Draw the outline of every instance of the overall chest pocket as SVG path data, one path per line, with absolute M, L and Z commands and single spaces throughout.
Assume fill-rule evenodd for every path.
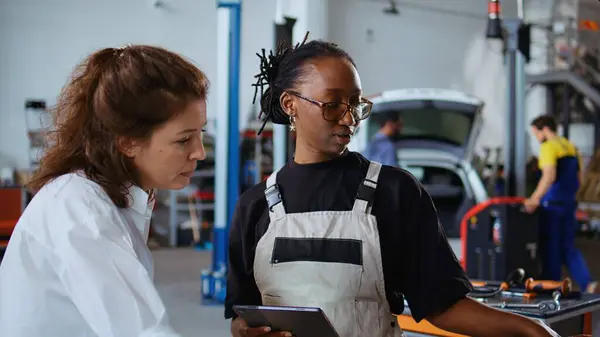
M 363 264 L 363 241 L 351 239 L 304 238 L 275 237 L 270 263 L 272 276 L 276 281 L 266 294 L 278 296 L 290 295 L 310 298 L 316 301 L 324 302 L 349 300 L 353 301 L 358 296 L 364 269 Z
M 275 238 L 271 260 L 271 264 L 277 264 L 291 262 L 313 262 L 338 263 L 354 265 L 362 267 L 363 263 L 363 249 L 361 240 L 349 239 L 308 238 L 298 238 L 278 237 Z

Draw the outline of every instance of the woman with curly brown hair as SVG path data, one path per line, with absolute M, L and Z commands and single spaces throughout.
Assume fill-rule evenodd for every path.
M 55 336 L 177 336 L 170 327 L 164 306 L 153 284 L 152 257 L 146 245 L 155 189 L 179 189 L 188 185 L 197 161 L 206 158 L 202 140 L 202 129 L 206 123 L 206 99 L 209 82 L 202 72 L 180 56 L 161 48 L 137 45 L 124 48 L 107 48 L 92 54 L 79 67 L 63 91 L 53 112 L 54 128 L 39 168 L 29 184 L 35 195 L 16 226 L 0 269 L 0 326 L 5 337 Z

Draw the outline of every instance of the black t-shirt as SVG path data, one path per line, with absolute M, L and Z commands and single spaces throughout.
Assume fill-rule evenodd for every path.
M 429 195 L 412 175 L 402 169 L 384 165 L 381 170 L 375 194 L 372 212 L 377 220 L 380 240 L 386 295 L 393 313 L 402 314 L 404 296 L 409 304 L 413 317 L 418 321 L 428 316 L 442 312 L 464 297 L 472 288 L 465 273 L 456 258 L 439 223 L 436 211 Z M 287 213 L 326 211 L 351 211 L 359 187 L 366 175 L 370 162 L 360 154 L 348 151 L 344 156 L 334 160 L 313 164 L 289 164 L 279 171 L 277 181 Z M 256 245 L 269 226 L 270 221 L 264 191 L 267 185 L 263 182 L 247 190 L 240 196 L 232 221 L 229 240 L 229 264 L 225 310 L 225 318 L 231 318 L 236 316 L 232 309 L 233 304 L 261 305 L 261 297 L 253 275 L 253 267 Z

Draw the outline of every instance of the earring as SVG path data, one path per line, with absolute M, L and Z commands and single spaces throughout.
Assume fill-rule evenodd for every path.
M 295 123 L 295 117 L 294 115 L 290 115 L 289 117 L 289 121 L 290 123 L 289 128 L 291 131 L 295 131 L 296 128 Z

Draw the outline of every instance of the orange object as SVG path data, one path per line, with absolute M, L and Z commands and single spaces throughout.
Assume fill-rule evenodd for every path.
M 532 299 L 536 297 L 536 293 L 530 292 L 525 292 L 523 293 L 519 293 L 519 297 L 521 297 L 524 299 Z M 471 281 L 472 286 L 476 288 L 479 287 L 485 287 L 488 283 L 484 281 L 472 280 Z M 504 282 L 500 284 L 501 291 L 510 291 L 510 287 L 508 283 Z
M 242 138 L 251 139 L 253 139 L 257 137 L 257 130 L 253 130 L 249 129 L 248 130 L 244 130 L 242 134 Z M 269 138 L 273 137 L 273 131 L 271 130 L 263 130 L 260 136 L 264 138 Z
M 488 284 L 484 281 L 471 281 L 472 286 L 475 287 L 484 287 Z
M 202 200 L 214 200 L 215 196 L 215 193 L 213 192 L 209 192 L 197 191 L 194 196 L 195 196 L 195 198 Z
M 583 333 L 585 334 L 589 334 L 590 337 L 591 337 L 592 329 L 592 313 L 588 312 L 589 313 L 584 314 L 584 324 Z
M 533 293 L 528 292 L 521 294 L 523 295 L 522 298 L 525 299 L 534 299 L 536 297 L 536 293 Z
M 472 286 L 475 287 L 485 287 L 487 284 L 487 282 L 483 281 L 471 281 Z M 500 291 L 505 291 L 509 290 L 510 287 L 508 283 L 503 281 L 497 289 Z
M 467 336 L 446 331 L 438 328 L 426 320 L 422 320 L 418 323 L 409 315 L 397 315 L 397 321 L 401 328 L 405 331 L 414 332 L 428 335 L 444 337 L 467 337 Z
M 528 292 L 550 292 L 560 290 L 563 295 L 567 295 L 571 292 L 572 288 L 572 283 L 570 278 L 566 278 L 562 281 L 557 281 L 541 280 L 537 281 L 532 278 L 530 278 L 525 281 L 525 287 Z
M 581 20 L 579 23 L 579 29 L 581 30 L 585 30 L 597 32 L 600 30 L 597 22 L 592 20 Z
M 501 10 L 500 7 L 500 2 L 497 0 L 492 0 L 488 2 L 488 14 L 491 14 L 500 15 Z
M 8 240 L 12 233 L 22 213 L 23 207 L 23 190 L 20 188 L 0 188 L 0 248 L 4 247 L 8 244 Z
M 496 197 L 476 205 L 467 211 L 463 217 L 460 224 L 461 252 L 461 257 L 460 261 L 463 268 L 466 270 L 467 242 L 468 229 L 467 224 L 468 220 L 474 217 L 492 205 L 507 204 L 520 204 L 526 199 L 522 197 Z

